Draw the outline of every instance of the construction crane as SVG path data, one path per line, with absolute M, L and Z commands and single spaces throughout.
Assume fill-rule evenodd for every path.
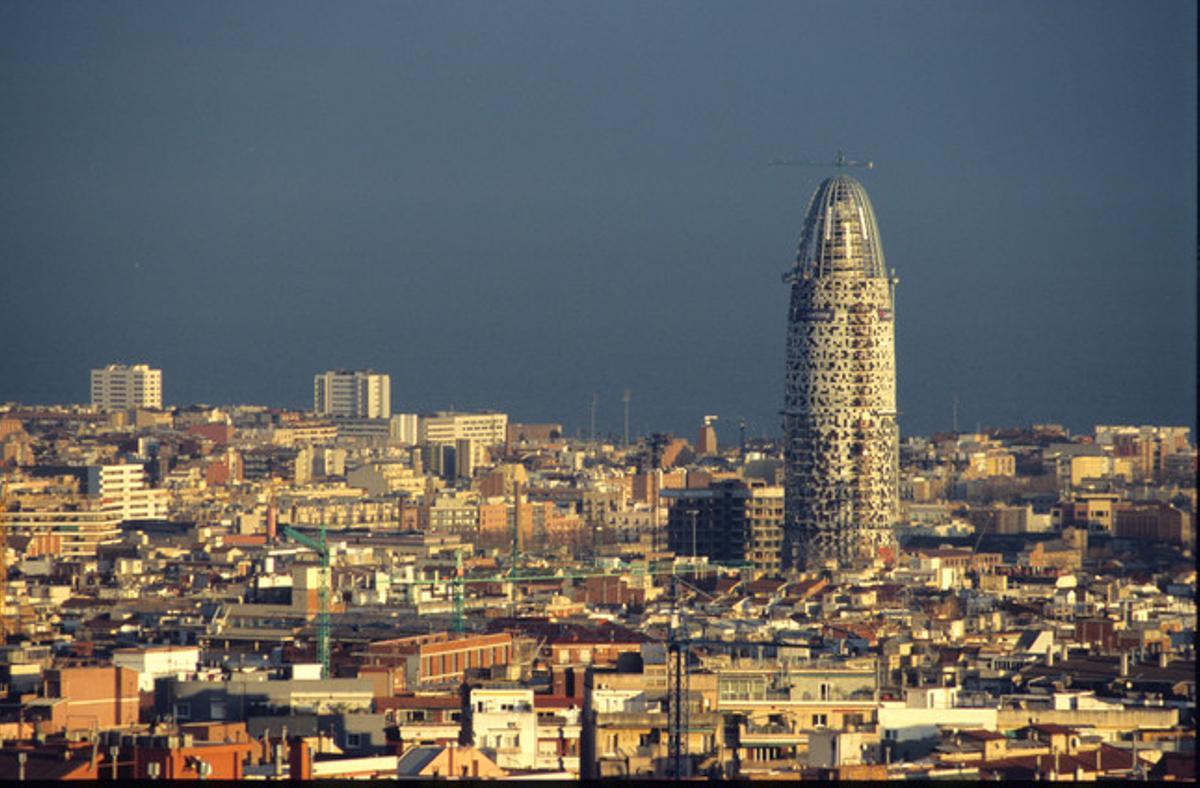
M 465 632 L 464 593 L 464 573 L 461 547 L 456 551 L 456 568 L 454 584 L 453 611 L 454 615 L 453 624 L 453 630 L 457 635 Z
M 668 637 L 668 655 L 671 678 L 670 698 L 668 705 L 668 753 L 673 779 L 678 780 L 684 778 L 683 762 L 687 752 L 687 736 L 689 728 L 687 703 L 690 693 L 690 673 L 687 666 L 690 650 L 687 640 L 688 633 L 682 617 L 682 611 L 678 604 L 677 577 L 672 573 L 670 589 L 670 613 Z
M 687 712 L 685 706 L 689 687 L 688 654 L 690 645 L 752 645 L 726 641 L 690 640 L 676 606 L 679 567 L 672 561 L 669 566 L 647 564 L 645 570 L 633 570 L 632 575 L 671 575 L 672 614 L 668 645 L 675 662 L 674 683 L 670 708 L 672 724 L 671 752 L 675 775 L 682 776 L 682 761 L 686 756 Z M 450 579 L 453 597 L 453 629 L 456 634 L 465 632 L 465 586 L 469 583 L 527 583 L 598 577 L 621 577 L 627 573 L 618 571 L 571 571 L 522 573 L 514 563 L 506 572 L 466 578 L 461 548 L 456 550 L 454 575 Z M 329 580 L 330 554 L 325 525 L 319 526 L 320 540 L 315 539 L 286 525 L 281 529 L 284 536 L 316 553 L 320 560 L 320 583 L 318 592 L 317 657 L 324 679 L 331 675 L 330 647 L 331 627 Z M 405 585 L 438 585 L 446 582 L 447 578 L 405 581 Z M 714 568 L 743 569 L 751 566 L 745 562 L 715 563 Z
M 428 579 L 415 579 L 399 581 L 396 585 L 425 586 L 450 585 L 453 615 L 453 631 L 457 633 L 465 632 L 465 593 L 467 584 L 497 584 L 514 586 L 519 583 L 531 583 L 593 578 L 598 577 L 648 576 L 677 575 L 682 571 L 673 562 L 666 566 L 649 564 L 644 571 L 639 567 L 632 571 L 591 571 L 521 572 L 514 566 L 502 572 L 467 577 L 463 565 L 461 549 L 456 549 L 455 570 L 452 576 Z M 741 570 L 750 568 L 751 564 L 744 562 L 724 562 L 709 565 L 717 569 Z M 509 611 L 515 616 L 515 600 Z M 699 591 L 684 581 L 685 586 Z
M 634 577 L 651 576 L 662 576 L 688 573 L 689 569 L 672 567 L 669 562 L 661 562 L 667 566 L 656 564 L 648 569 L 639 568 L 622 571 L 566 571 L 525 573 L 508 571 L 488 575 L 462 576 L 461 585 L 518 582 L 526 583 L 598 577 L 622 577 L 629 575 Z M 394 584 L 416 586 L 437 585 L 449 582 L 453 585 L 456 579 L 451 575 L 441 578 L 427 579 L 397 580 Z M 722 569 L 739 570 L 751 568 L 752 564 L 745 562 L 715 562 L 707 565 L 711 569 Z
M 769 162 L 767 166 L 817 166 L 822 167 L 833 166 L 838 168 L 855 167 L 863 167 L 869 169 L 874 169 L 874 161 L 868 160 L 861 161 L 847 159 L 840 149 L 833 161 L 797 160 L 775 159 Z
M 329 582 L 330 560 L 326 529 L 323 523 L 319 528 L 320 542 L 288 526 L 283 526 L 283 532 L 286 537 L 314 551 L 320 558 L 320 580 L 318 594 L 318 610 L 316 640 L 318 661 L 321 665 L 322 679 L 329 678 L 331 673 L 330 646 L 330 623 Z
M 703 646 L 719 648 L 757 648 L 761 659 L 762 649 L 805 645 L 801 643 L 794 643 L 777 637 L 770 641 L 754 641 L 731 639 L 692 638 L 685 620 L 683 607 L 679 603 L 679 584 L 699 593 L 708 594 L 672 573 L 670 589 L 670 617 L 666 642 L 670 680 L 668 694 L 668 762 L 672 779 L 681 780 L 691 776 L 683 765 L 688 759 L 688 736 L 693 730 L 690 726 L 690 676 L 689 659 L 692 646 Z
M 509 562 L 508 574 L 511 578 L 517 574 L 521 546 L 520 533 L 522 509 L 521 502 L 521 481 L 513 480 L 513 524 L 511 534 L 511 548 Z M 516 597 L 516 591 L 515 586 L 510 586 L 510 615 L 515 615 Z M 593 414 L 594 414 L 595 400 L 593 396 Z M 594 416 L 593 417 L 593 440 L 594 438 Z

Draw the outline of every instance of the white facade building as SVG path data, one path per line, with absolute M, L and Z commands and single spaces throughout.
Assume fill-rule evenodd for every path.
M 505 444 L 508 418 L 506 413 L 474 413 L 438 412 L 434 414 L 423 416 L 420 420 L 420 443 L 455 444 L 458 440 L 471 439 L 484 446 Z
M 997 731 L 1000 711 L 994 707 L 965 707 L 958 705 L 958 689 L 953 687 L 907 688 L 904 701 L 882 701 L 877 711 L 878 729 L 884 746 L 890 753 L 891 760 L 915 759 L 926 755 L 938 743 L 941 728 L 981 729 L 991 731 Z
M 470 441 L 461 445 L 469 451 L 469 463 L 472 468 L 487 464 L 487 449 L 494 446 L 503 445 L 507 438 L 508 415 L 503 413 L 472 413 L 439 412 L 419 418 L 420 443 L 425 444 L 454 446 L 457 450 L 461 441 Z M 463 465 L 462 461 L 456 459 L 459 465 Z
M 113 664 L 118 667 L 124 667 L 138 672 L 139 690 L 143 692 L 152 692 L 155 687 L 155 679 L 162 678 L 188 676 L 196 672 L 200 661 L 200 648 L 195 646 L 156 646 L 140 648 L 122 648 L 113 650 Z
M 101 508 L 120 520 L 149 520 L 166 518 L 168 511 L 168 491 L 147 487 L 144 467 L 139 464 L 115 464 L 113 465 L 89 466 L 87 470 L 87 495 L 100 498 Z
M 103 368 L 91 370 L 90 393 L 92 406 L 103 410 L 121 410 L 138 408 L 162 409 L 162 372 L 145 364 L 126 365 L 110 364 Z
M 504 769 L 531 770 L 537 768 L 537 718 L 532 689 L 510 689 L 476 688 L 470 692 L 470 706 L 473 744 Z
M 352 371 L 332 370 L 314 377 L 314 410 L 318 415 L 362 419 L 390 419 L 391 413 L 390 376 L 369 370 Z
M 394 414 L 390 421 L 390 437 L 403 444 L 410 445 L 418 444 L 420 438 L 419 425 L 419 416 L 414 413 Z

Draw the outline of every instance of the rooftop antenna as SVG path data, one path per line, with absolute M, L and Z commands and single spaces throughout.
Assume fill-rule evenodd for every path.
M 629 410 L 631 398 L 631 389 L 625 388 L 622 396 L 624 407 L 624 446 L 629 447 Z
M 596 439 L 596 413 L 598 397 L 595 393 L 592 396 L 590 408 L 590 440 L 594 443 Z
M 848 160 L 840 149 L 833 161 L 774 159 L 768 162 L 768 166 L 812 166 L 825 167 L 832 166 L 840 169 L 850 167 L 863 167 L 867 169 L 873 169 L 875 165 L 872 160 Z

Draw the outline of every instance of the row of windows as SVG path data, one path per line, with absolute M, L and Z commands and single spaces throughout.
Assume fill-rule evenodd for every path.
M 497 646 L 491 647 L 490 656 L 486 647 L 423 657 L 422 672 L 425 678 L 436 676 L 459 673 L 467 669 L 477 667 L 485 667 L 495 664 L 502 664 L 508 661 L 508 646 Z

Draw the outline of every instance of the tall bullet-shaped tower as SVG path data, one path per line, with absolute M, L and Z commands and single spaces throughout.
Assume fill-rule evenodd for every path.
M 785 454 L 785 527 L 783 561 L 798 569 L 819 568 L 831 560 L 843 565 L 879 556 L 881 548 L 893 545 L 898 509 L 898 455 L 893 308 L 895 278 L 887 270 L 873 209 L 862 184 L 841 174 L 821 182 L 806 213 L 796 264 L 784 277 L 791 284 L 784 418 Z

